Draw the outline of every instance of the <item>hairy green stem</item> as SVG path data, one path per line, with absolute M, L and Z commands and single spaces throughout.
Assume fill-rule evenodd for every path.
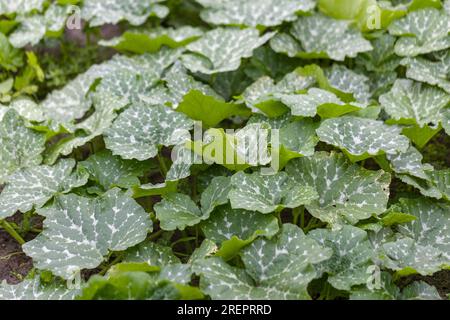
M 314 228 L 318 225 L 318 219 L 313 217 L 309 220 L 309 221 L 304 230 L 304 232 L 307 232 Z
M 186 247 L 186 249 L 188 252 L 192 252 L 192 248 L 189 242 L 196 239 L 195 237 L 191 236 L 187 236 L 186 232 L 183 232 L 183 237 L 172 243 L 171 246 L 172 248 L 178 244 L 184 242 Z
M 25 241 L 17 231 L 5 220 L 0 220 L 0 226 L 10 235 L 21 245 L 22 245 L 26 242 Z
M 124 258 L 124 253 L 119 253 L 114 259 L 103 268 L 102 269 L 99 273 L 99 275 L 105 275 L 108 270 L 113 266 L 119 262 Z
M 159 238 L 163 232 L 162 228 L 161 230 L 159 230 L 149 236 L 148 239 L 149 241 L 153 241 Z
M 298 225 L 299 217 L 300 219 L 300 225 L 302 229 L 304 226 L 304 207 L 302 206 L 300 207 L 294 208 L 292 211 L 293 219 L 293 223 L 294 225 Z
M 161 173 L 164 177 L 164 179 L 167 175 L 168 170 L 167 165 L 163 157 L 158 152 L 157 157 L 159 164 Z

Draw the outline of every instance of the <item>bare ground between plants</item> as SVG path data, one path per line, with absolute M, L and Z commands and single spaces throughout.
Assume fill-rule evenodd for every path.
M 24 254 L 20 246 L 16 240 L 11 237 L 5 231 L 0 231 L 0 282 L 4 280 L 11 284 L 16 284 L 20 282 L 28 273 L 32 267 L 32 263 L 31 259 Z

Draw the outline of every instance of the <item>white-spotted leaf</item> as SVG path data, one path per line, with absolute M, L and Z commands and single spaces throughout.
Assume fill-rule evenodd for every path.
M 35 266 L 40 269 L 49 270 L 54 274 L 66 279 L 71 278 L 83 269 L 92 269 L 100 265 L 108 251 L 122 251 L 143 241 L 148 232 L 152 230 L 152 223 L 148 214 L 130 197 L 130 193 L 123 192 L 116 188 L 109 191 L 100 197 L 92 199 L 78 196 L 73 194 L 58 196 L 50 206 L 40 209 L 37 212 L 46 218 L 44 222 L 44 231 L 36 238 L 23 246 L 24 253 L 33 258 Z

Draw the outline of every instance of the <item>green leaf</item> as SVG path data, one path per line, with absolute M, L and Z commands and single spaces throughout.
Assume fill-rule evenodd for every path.
M 432 52 L 446 49 L 450 47 L 450 38 L 449 34 L 450 28 L 448 24 L 448 17 L 445 12 L 432 8 L 421 9 L 410 13 L 405 17 L 392 23 L 389 27 L 389 33 L 396 36 L 400 36 L 400 39 L 396 42 L 395 49 L 396 54 L 400 56 L 415 56 Z
M 406 152 L 409 146 L 409 140 L 405 137 L 401 135 L 401 128 L 394 126 L 389 126 L 380 121 L 370 119 L 345 116 L 345 117 L 329 119 L 323 121 L 317 132 L 320 139 L 322 141 L 342 149 L 351 155 L 361 157 L 368 157 L 381 154 L 381 153 L 394 154 L 398 152 Z
M 303 76 L 294 71 L 294 72 L 288 74 L 280 81 L 276 85 L 272 78 L 265 76 L 261 77 L 248 87 L 244 91 L 241 98 L 251 108 L 260 110 L 269 117 L 274 118 L 278 117 L 286 113 L 289 109 L 279 99 L 284 95 L 293 94 L 297 91 L 303 90 L 311 86 L 315 80 L 308 76 Z
M 223 128 L 218 129 L 214 128 L 210 129 L 205 132 L 203 141 L 199 141 L 191 142 L 189 146 L 197 155 L 202 155 L 204 163 L 209 164 L 215 163 L 222 165 L 228 169 L 234 171 L 244 170 L 251 166 L 268 165 L 271 161 L 271 156 L 268 149 L 269 129 L 265 124 L 254 123 L 248 125 L 232 134 L 226 133 Z
M 372 44 L 373 50 L 368 52 L 361 53 L 356 59 L 356 63 L 363 65 L 368 71 L 381 72 L 388 72 L 396 69 L 400 65 L 401 58 L 396 55 L 394 50 L 396 39 L 396 37 L 386 33 L 384 33 L 372 40 Z
M 273 45 L 279 35 L 272 40 L 272 47 L 275 51 L 286 53 L 290 56 L 297 56 L 308 59 L 315 58 L 329 58 L 333 60 L 342 61 L 347 57 L 355 58 L 358 53 L 369 51 L 373 49 L 369 41 L 365 40 L 362 36 L 360 32 L 352 28 L 347 21 L 340 21 L 329 18 L 320 14 L 315 15 L 299 17 L 290 30 L 291 35 L 290 42 L 280 39 L 280 44 Z
M 40 82 L 44 81 L 45 75 L 38 62 L 37 56 L 31 51 L 27 51 L 26 54 L 27 60 L 27 64 L 21 75 L 17 76 L 15 80 L 14 87 L 17 91 L 25 92 L 35 90 L 28 88 L 33 88 L 32 83 L 36 80 Z M 43 121 L 43 119 L 38 121 Z
M 420 244 L 430 246 L 437 248 L 442 252 L 442 256 L 448 261 L 450 260 L 450 236 L 449 227 L 450 221 L 449 208 L 447 204 L 443 204 L 435 201 L 422 198 L 417 199 L 402 199 L 399 204 L 402 211 L 414 215 L 417 219 L 407 224 L 400 226 L 399 229 L 400 233 L 415 240 Z
M 176 192 L 177 190 L 178 182 L 176 181 L 165 181 L 167 182 L 152 184 L 153 183 L 144 184 L 138 187 L 134 187 L 133 190 L 133 198 L 140 198 L 150 196 L 160 195 L 164 195 Z
M 29 16 L 19 16 L 15 19 L 21 24 L 10 35 L 10 41 L 13 46 L 17 48 L 22 48 L 28 45 L 32 46 L 38 44 L 40 40 L 44 38 L 44 36 L 54 33 L 58 33 L 64 28 L 69 12 L 68 8 L 53 3 L 46 9 L 45 13 Z
M 423 281 L 416 281 L 404 288 L 402 292 L 402 298 L 406 300 L 440 300 L 442 299 L 438 291 L 435 287 L 430 285 Z
M 392 278 L 386 271 L 381 274 L 381 288 L 376 288 L 372 290 L 365 288 L 353 289 L 350 298 L 352 300 L 441 300 L 438 291 L 433 287 L 422 281 L 417 281 L 412 283 L 407 286 L 400 292 L 399 288 L 393 283 Z
M 406 58 L 401 61 L 401 64 L 407 67 L 406 76 L 411 79 L 418 81 L 425 82 L 431 85 L 436 85 L 450 94 L 450 80 L 448 80 L 448 75 L 450 71 L 450 53 L 446 52 L 443 56 L 439 57 L 439 58 L 436 62 L 425 59 L 420 57 L 412 58 Z
M 233 258 L 241 249 L 254 241 L 259 236 L 264 236 L 270 238 L 279 232 L 278 220 L 274 216 L 266 215 L 257 212 L 242 210 L 235 210 L 228 206 L 222 206 L 214 211 L 209 219 L 201 224 L 201 228 L 207 239 L 213 240 L 217 245 L 221 244 L 220 249 L 216 254 L 226 260 Z
M 1 211 L 0 218 L 3 218 L 14 215 L 17 211 L 26 212 L 30 211 L 33 207 L 37 209 L 46 204 L 53 196 L 70 192 L 73 189 L 85 185 L 87 182 L 88 177 L 85 171 L 74 169 L 76 164 L 73 159 L 64 159 L 52 167 L 44 165 L 20 170 L 10 176 L 4 190 L 0 195 L 0 205 Z
M 92 100 L 88 94 L 96 80 L 100 78 L 106 78 L 114 74 L 130 72 L 136 75 L 140 75 L 145 79 L 159 77 L 167 67 L 171 65 L 179 58 L 181 51 L 164 48 L 157 53 L 130 57 L 118 55 L 107 61 L 98 65 L 94 65 L 84 73 L 80 74 L 74 79 L 66 84 L 63 88 L 53 91 L 42 101 L 41 105 L 45 112 L 48 118 L 57 123 L 66 124 L 82 118 L 92 105 Z
M 231 180 L 227 177 L 220 176 L 212 179 L 210 183 L 206 189 L 202 192 L 200 203 L 201 203 L 202 211 L 206 214 L 210 214 L 217 207 L 224 204 L 228 203 L 228 196 L 231 189 Z
M 303 156 L 312 156 L 314 153 L 315 147 L 319 141 L 315 131 L 318 125 L 309 119 L 303 119 L 301 120 L 292 122 L 286 125 L 281 128 L 279 133 L 280 137 L 280 143 L 288 152 L 292 152 L 298 155 L 298 157 Z M 283 151 L 281 151 L 281 156 L 283 156 Z M 282 158 L 279 162 L 283 163 Z
M 264 175 L 260 173 L 246 174 L 242 172 L 238 172 L 231 178 L 232 188 L 229 194 L 229 198 L 233 209 L 243 209 L 251 211 L 255 210 L 265 214 L 276 211 L 280 211 L 284 208 L 295 208 L 305 204 L 309 204 L 317 199 L 318 195 L 312 187 L 299 184 L 294 184 L 289 179 L 288 174 L 281 172 L 274 175 Z
M 319 270 L 328 274 L 328 282 L 335 288 L 341 290 L 349 291 L 354 285 L 365 284 L 370 274 L 367 273 L 367 268 L 371 265 L 372 251 L 366 232 L 358 228 L 350 226 L 344 226 L 340 231 L 332 231 L 324 229 L 317 229 L 310 232 L 308 236 L 315 240 L 321 245 L 332 249 L 333 254 L 330 259 L 317 266 Z
M 418 125 L 413 125 L 411 126 L 403 127 L 402 134 L 409 138 L 419 149 L 423 148 L 436 134 L 440 132 L 442 128 L 439 125 L 437 128 L 433 128 L 427 125 L 421 127 Z M 446 114 L 445 108 L 443 112 L 442 126 L 446 125 L 445 124 Z M 393 121 L 394 123 L 397 121 Z
M 75 133 L 66 136 L 48 149 L 45 156 L 45 163 L 52 164 L 57 160 L 60 155 L 65 156 L 70 155 L 73 151 L 73 150 L 86 144 L 95 138 L 103 134 L 110 127 L 117 116 L 117 112 L 124 108 L 128 104 L 125 100 L 99 92 L 93 99 L 95 110 L 92 114 L 83 121 L 71 126 L 70 130 Z
M 210 1 L 212 0 L 196 0 L 206 8 L 201 13 L 201 18 L 208 23 L 219 25 L 244 25 L 253 27 L 262 26 L 275 26 L 279 25 L 285 21 L 293 21 L 297 18 L 296 13 L 300 11 L 305 12 L 311 11 L 316 6 L 313 0 L 302 0 L 298 1 L 288 0 L 261 0 L 257 2 L 252 1 L 240 0 Z
M 22 67 L 24 63 L 23 58 L 23 52 L 13 47 L 10 43 L 7 37 L 2 33 L 0 33 L 0 66 L 5 69 L 15 72 L 18 68 Z
M 95 85 L 96 94 L 109 95 L 125 101 L 128 103 L 138 103 L 142 102 L 143 96 L 148 94 L 151 88 L 158 84 L 160 77 L 159 73 L 150 72 L 144 75 L 139 73 L 134 70 L 118 70 L 101 79 L 100 83 L 95 82 L 93 85 Z
M 424 275 L 431 275 L 439 270 L 444 261 L 440 258 L 441 254 L 439 250 L 430 246 L 423 246 L 415 243 L 414 239 L 404 238 L 396 241 L 387 243 L 383 245 L 384 252 L 388 256 L 388 260 L 385 262 L 385 266 L 393 270 L 397 271 L 399 275 L 407 275 L 417 273 Z
M 136 104 L 123 112 L 105 133 L 105 141 L 107 148 L 111 150 L 114 155 L 119 155 L 125 159 L 136 159 L 142 161 L 156 156 L 158 151 L 158 146 L 168 146 L 180 144 L 186 139 L 186 133 L 193 127 L 193 122 L 183 114 L 174 111 L 164 106 L 150 106 L 142 104 Z
M 208 239 L 204 239 L 198 248 L 196 248 L 190 257 L 188 263 L 193 264 L 197 261 L 199 261 L 207 258 L 213 255 L 217 252 L 218 249 L 216 244 L 212 241 Z
M 401 174 L 408 174 L 420 178 L 424 179 L 428 179 L 427 171 L 431 171 L 435 168 L 428 164 L 422 164 L 423 155 L 415 148 L 411 146 L 407 151 L 403 153 L 393 154 L 388 154 L 387 157 L 391 164 L 392 168 L 396 173 Z
M 314 188 L 319 195 L 318 199 L 305 206 L 309 213 L 321 220 L 330 224 L 337 229 L 346 223 L 354 224 L 360 220 L 364 220 L 374 215 L 379 215 L 386 211 L 386 207 L 389 196 L 390 175 L 382 171 L 370 171 L 350 163 L 341 155 L 334 153 L 329 154 L 321 152 L 312 157 L 296 159 L 290 162 L 286 168 L 287 175 L 298 185 L 305 185 Z
M 160 280 L 153 274 L 141 271 L 131 271 L 127 272 L 119 272 L 103 277 L 96 275 L 92 277 L 83 289 L 82 293 L 78 298 L 81 300 L 188 300 L 203 299 L 203 294 L 196 288 L 179 284 L 165 280 Z
M 305 236 L 301 229 L 293 225 L 285 224 L 280 235 L 270 240 L 260 238 L 242 250 L 241 257 L 246 269 L 240 269 L 229 265 L 219 258 L 211 258 L 197 261 L 194 265 L 194 271 L 201 276 L 200 288 L 213 299 L 236 299 L 240 300 L 271 299 L 310 299 L 307 290 L 307 284 L 317 276 L 314 266 L 327 259 L 331 256 L 331 250 L 319 246 L 317 242 Z
M 9 175 L 13 174 L 17 169 L 28 168 L 38 165 L 42 162 L 42 152 L 44 151 L 45 137 L 44 135 L 26 127 L 23 119 L 19 116 L 15 110 L 9 110 L 6 113 L 0 123 L 0 145 L 2 146 L 0 154 L 0 183 L 7 181 Z
M 4 19 L 0 21 L 0 33 L 2 33 L 5 35 L 9 34 L 18 24 L 18 22 L 14 20 L 10 20 Z
M 117 156 L 113 156 L 111 152 L 107 150 L 104 150 L 89 157 L 86 161 L 80 162 L 80 166 L 86 169 L 89 174 L 91 179 L 97 182 L 106 190 L 114 187 L 129 188 L 140 185 L 139 177 L 141 176 L 150 169 L 150 162 L 139 162 L 135 160 L 124 160 Z
M 319 140 L 316 134 L 316 130 L 319 125 L 311 120 L 313 119 L 302 119 L 289 122 L 292 120 L 289 114 L 276 118 L 268 118 L 262 115 L 256 114 L 249 120 L 248 124 L 254 124 L 258 123 L 263 126 L 269 125 L 271 130 L 278 129 L 279 143 L 280 145 L 278 150 L 275 149 L 276 146 L 272 146 L 272 153 L 276 151 L 279 155 L 279 168 L 283 169 L 290 160 L 304 156 L 310 156 L 314 154 L 315 148 Z M 272 136 L 277 133 L 271 132 Z
M 146 263 L 151 266 L 163 267 L 163 266 L 167 265 L 180 263 L 180 261 L 173 253 L 171 248 L 160 245 L 149 241 L 145 241 L 134 247 L 128 249 L 123 261 L 125 262 Z
M 13 109 L 23 118 L 31 122 L 41 122 L 45 120 L 43 112 L 39 105 L 35 103 L 32 99 L 25 97 L 19 97 L 21 98 L 14 99 L 4 111 L 5 114 L 8 109 Z M 0 122 L 4 115 L 4 113 L 3 116 L 0 115 Z M 1 105 L 0 109 L 2 109 Z
M 184 284 L 188 284 L 191 280 L 192 273 L 190 264 L 182 264 L 178 258 L 173 254 L 172 249 L 149 241 L 146 241 L 132 248 L 128 249 L 123 262 L 140 263 L 144 263 L 150 266 L 155 266 L 160 268 L 159 280 L 168 280 Z M 112 268 L 114 268 L 120 265 L 117 265 Z
M 353 73 L 345 72 L 346 69 L 344 69 L 335 66 L 328 71 L 328 76 L 325 74 L 324 70 L 319 66 L 315 64 L 311 64 L 304 67 L 300 67 L 295 70 L 295 72 L 302 77 L 306 77 L 315 81 L 320 89 L 329 91 L 333 93 L 345 102 L 353 102 L 355 99 L 352 93 L 342 91 L 333 86 L 335 85 L 343 85 L 344 89 L 346 88 L 350 90 L 354 87 L 350 84 L 353 84 L 358 78 L 364 82 L 368 81 L 362 77 L 358 77 Z M 342 75 L 349 81 L 341 82 L 339 75 L 340 71 L 344 71 Z M 335 80 L 333 85 L 329 81 L 328 77 L 329 75 Z M 354 89 L 358 88 L 361 84 L 359 85 L 355 85 Z M 366 84 L 362 84 L 361 88 L 365 88 Z
M 291 109 L 292 116 L 313 117 L 317 114 L 324 118 L 331 118 L 336 117 L 355 111 L 360 110 L 363 106 L 348 104 L 343 102 L 332 93 L 328 91 L 316 88 L 310 88 L 306 94 L 280 94 L 275 96 Z
M 10 41 L 13 46 L 17 48 L 22 48 L 29 44 L 30 45 L 36 45 L 44 36 L 46 31 L 45 20 L 44 16 L 40 15 L 33 15 L 35 16 L 25 17 L 19 18 L 20 25 L 10 36 Z
M 100 45 L 112 47 L 119 51 L 131 52 L 133 53 L 142 54 L 148 52 L 157 52 L 163 46 L 167 46 L 171 48 L 176 48 L 187 45 L 189 43 L 199 38 L 203 33 L 201 29 L 189 26 L 183 26 L 177 29 L 171 28 L 157 28 L 149 30 L 143 29 L 138 29 L 125 31 L 121 36 L 110 40 L 103 40 L 99 42 Z
M 0 0 L 0 15 L 5 15 L 12 14 L 16 13 L 25 14 L 29 13 L 35 10 L 40 11 L 43 9 L 43 5 L 46 0 L 17 0 L 13 1 L 5 0 Z
M 141 242 L 146 238 L 147 232 L 152 231 L 152 223 L 147 213 L 130 196 L 130 192 L 125 193 L 117 189 L 112 189 L 99 198 L 85 198 L 73 194 L 58 196 L 50 206 L 37 210 L 38 214 L 46 217 L 44 224 L 44 231 L 35 239 L 23 245 L 24 252 L 33 259 L 35 266 L 40 269 L 50 270 L 56 275 L 66 279 L 70 279 L 83 269 L 93 269 L 100 265 L 108 251 L 122 251 Z
M 379 2 L 375 0 L 345 0 L 338 3 L 336 1 L 324 0 L 319 0 L 319 10 L 329 16 L 339 19 L 356 21 L 355 22 L 362 31 L 370 31 L 379 29 L 383 29 L 389 25 L 392 21 L 406 15 L 406 8 L 403 6 L 393 7 L 389 2 Z
M 67 289 L 65 285 L 58 283 L 47 284 L 42 282 L 39 276 L 35 276 L 31 279 L 27 279 L 16 285 L 10 285 L 6 283 L 6 280 L 0 284 L 0 300 L 69 300 L 73 300 L 78 293 L 78 290 L 73 290 Z
M 401 296 L 400 295 L 400 289 L 393 283 L 392 276 L 386 272 L 382 272 L 380 281 L 378 289 L 377 287 L 370 289 L 365 286 L 360 288 L 358 287 L 351 290 L 350 300 L 399 300 Z
M 357 73 L 341 65 L 334 64 L 331 68 L 326 70 L 325 75 L 326 75 L 331 86 L 343 92 L 348 94 L 352 94 L 357 101 L 361 103 L 368 103 L 371 95 L 370 91 L 369 80 L 365 75 Z
M 442 126 L 447 134 L 450 134 L 450 113 L 449 109 L 443 111 Z
M 92 27 L 100 26 L 106 24 L 116 24 L 121 21 L 124 20 L 135 26 L 143 24 L 150 16 L 156 16 L 160 18 L 163 18 L 167 16 L 169 12 L 168 8 L 160 4 L 163 0 L 108 0 L 99 2 L 96 0 L 84 0 L 81 15 L 85 20 L 89 21 L 89 25 Z
M 403 211 L 415 216 L 416 220 L 398 226 L 399 233 L 398 240 L 392 242 L 388 242 L 383 245 L 383 249 L 389 258 L 385 262 L 386 267 L 396 270 L 401 275 L 405 275 L 416 272 L 425 275 L 430 275 L 449 265 L 450 257 L 449 253 L 450 243 L 450 238 L 449 227 L 450 223 L 449 208 L 447 204 L 443 204 L 423 198 L 416 199 L 401 199 L 397 206 Z
M 186 114 L 190 119 L 202 121 L 203 124 L 209 127 L 214 127 L 222 121 L 233 116 L 249 116 L 251 111 L 244 106 L 245 105 L 234 103 L 226 103 L 212 96 L 208 96 L 197 90 L 191 90 L 183 99 L 176 110 L 177 111 Z
M 390 92 L 385 94 L 380 97 L 380 103 L 388 114 L 395 120 L 406 120 L 423 127 L 428 124 L 436 126 L 440 124 L 443 109 L 450 103 L 450 94 L 438 88 L 409 80 L 399 79 L 395 83 Z
M 208 218 L 210 214 L 203 213 L 191 199 L 190 197 L 184 194 L 176 193 L 171 193 L 164 196 L 162 201 L 156 204 L 154 208 L 157 218 L 160 222 L 161 229 L 168 231 L 177 230 L 175 229 L 183 230 L 188 226 L 193 226 Z
M 190 44 L 186 47 L 191 53 L 183 54 L 182 59 L 184 64 L 191 72 L 200 72 L 206 74 L 213 74 L 223 72 L 232 71 L 238 69 L 241 63 L 241 59 L 251 57 L 254 50 L 262 45 L 272 37 L 275 33 L 268 33 L 260 37 L 258 30 L 249 28 L 248 29 L 228 28 L 217 28 L 208 32 L 200 39 Z
M 218 94 L 209 86 L 201 82 L 196 80 L 188 74 L 186 69 L 179 60 L 168 70 L 163 79 L 166 84 L 157 86 L 148 93 L 141 95 L 141 99 L 147 103 L 152 104 L 160 104 L 169 105 L 176 109 L 179 105 L 182 102 L 186 95 L 192 91 L 196 91 L 200 92 L 214 103 L 224 103 L 223 98 Z
M 442 5 L 441 0 L 413 0 L 409 1 L 409 8 L 408 8 L 410 12 L 418 10 L 425 8 L 432 8 L 441 9 L 442 7 Z
M 177 145 L 172 149 L 171 156 L 172 160 L 172 164 L 166 175 L 166 183 L 173 182 L 189 177 L 191 174 L 191 167 L 195 164 L 201 164 L 201 159 L 191 150 L 183 145 Z
M 416 220 L 416 217 L 412 215 L 405 213 L 392 211 L 387 214 L 381 218 L 382 224 L 388 227 L 398 224 L 401 224 L 410 222 Z
M 9 94 L 13 88 L 14 84 L 14 79 L 12 78 L 8 78 L 8 79 L 0 83 L 0 93 L 3 95 Z M 10 100 L 10 97 L 8 97 L 7 101 Z
M 403 182 L 419 190 L 424 196 L 437 199 L 448 199 L 449 196 L 448 191 L 449 191 L 445 185 L 445 184 L 450 177 L 450 172 L 447 170 L 440 171 L 430 171 L 428 174 L 426 179 L 421 179 L 413 176 L 407 175 L 398 175 L 398 178 Z

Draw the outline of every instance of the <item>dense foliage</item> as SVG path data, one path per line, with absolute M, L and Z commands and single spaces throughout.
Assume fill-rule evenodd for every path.
M 0 0 L 0 226 L 18 242 L 35 267 L 17 284 L 0 283 L 0 299 L 443 299 L 447 295 L 423 280 L 450 267 L 450 171 L 448 167 L 449 145 L 443 142 L 450 133 L 450 1 L 428 0 L 316 0 Z M 217 148 L 218 142 L 234 152 L 228 158 Z M 202 129 L 200 137 L 189 134 Z M 280 161 L 271 172 L 275 158 Z

